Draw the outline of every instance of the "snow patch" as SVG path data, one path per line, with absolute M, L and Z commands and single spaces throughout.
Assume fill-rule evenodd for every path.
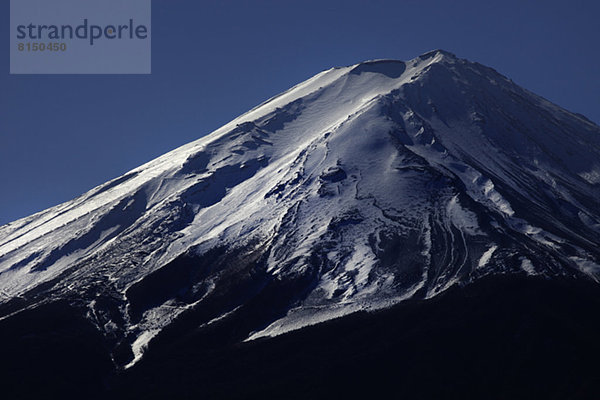
M 588 259 L 583 258 L 575 256 L 569 258 L 575 262 L 579 269 L 584 273 L 592 278 L 596 282 L 600 283 L 600 265 Z
M 483 267 L 487 264 L 498 247 L 498 246 L 495 245 L 491 247 L 486 251 L 485 251 L 481 257 L 478 262 L 478 267 Z
M 521 257 L 521 269 L 525 272 L 530 276 L 537 275 L 537 274 L 531 260 L 525 257 Z
M 477 217 L 474 213 L 469 210 L 463 208 L 458 201 L 458 195 L 454 195 L 448 203 L 446 208 L 447 214 L 450 218 L 454 226 L 471 235 L 477 235 L 482 233 L 479 228 Z
M 142 332 L 136 339 L 133 343 L 131 347 L 134 357 L 130 363 L 125 366 L 125 370 L 131 367 L 135 364 L 142 358 L 143 354 L 146 350 L 151 339 L 155 337 L 160 331 L 159 329 Z
M 579 176 L 585 180 L 589 183 L 593 185 L 600 184 L 600 166 L 596 164 L 593 168 L 586 172 L 579 173 Z

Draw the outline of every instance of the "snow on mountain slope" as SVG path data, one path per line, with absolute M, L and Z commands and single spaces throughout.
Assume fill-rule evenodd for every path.
M 444 51 L 433 51 L 407 62 L 380 60 L 327 70 L 258 106 L 213 133 L 150 162 L 67 203 L 0 227 L 0 316 L 6 318 L 18 311 L 63 297 L 78 305 L 115 346 L 131 349 L 117 364 L 132 365 L 140 358 L 149 341 L 178 318 L 193 314 L 201 329 L 221 320 L 239 318 L 241 339 L 273 335 L 363 309 L 386 307 L 412 297 L 429 298 L 456 284 L 466 284 L 487 274 L 510 273 L 600 280 L 600 183 L 600 128 L 580 116 L 568 112 L 523 89 L 488 67 L 460 59 Z

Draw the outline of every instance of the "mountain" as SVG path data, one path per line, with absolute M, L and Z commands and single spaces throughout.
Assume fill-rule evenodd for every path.
M 599 329 L 592 316 L 600 295 L 600 127 L 524 89 L 492 69 L 438 49 L 409 61 L 377 60 L 324 71 L 264 103 L 203 138 L 175 150 L 63 204 L 0 227 L 0 330 L 10 361 L 7 374 L 21 379 L 30 368 L 41 369 L 34 381 L 59 392 L 72 386 L 137 393 L 133 382 L 173 393 L 176 384 L 157 372 L 165 362 L 189 366 L 179 377 L 200 370 L 199 359 L 213 360 L 215 382 L 230 382 L 231 373 L 218 374 L 220 356 L 238 361 L 245 354 L 266 354 L 281 345 L 293 358 L 303 343 L 317 343 L 332 332 L 363 332 L 335 356 L 383 357 L 396 342 L 367 326 L 388 326 L 401 337 L 413 328 L 422 333 L 404 341 L 404 346 L 428 346 L 439 339 L 432 331 L 448 332 L 465 349 L 463 330 L 449 330 L 455 314 L 479 332 L 502 342 L 520 326 L 513 318 L 526 310 L 531 323 L 524 336 L 561 332 L 558 348 L 573 335 L 598 350 L 590 336 Z M 418 322 L 401 324 L 418 315 L 437 315 L 434 331 Z M 534 316 L 543 310 L 557 315 L 542 324 Z M 184 391 L 211 386 L 185 380 Z M 154 374 L 163 376 L 165 385 L 143 381 Z M 507 330 L 487 329 L 497 316 Z M 562 357 L 577 357 L 586 353 L 578 347 Z M 364 338 L 387 346 L 358 346 Z M 236 389 L 240 397 L 251 385 L 248 381 Z M 473 307 L 468 298 L 476 298 L 487 307 Z M 571 322 L 577 334 L 560 330 Z M 259 365 L 260 355 L 254 355 L 246 363 Z M 268 363 L 283 363 L 275 355 Z M 306 364 L 296 361 L 291 370 Z M 566 319 L 582 314 L 575 322 Z

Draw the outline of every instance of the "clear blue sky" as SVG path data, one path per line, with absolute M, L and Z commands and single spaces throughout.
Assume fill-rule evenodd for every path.
M 600 1 L 401 1 L 308 1 L 242 1 L 154 0 L 152 30 L 152 76 L 81 75 L 77 76 L 9 75 L 9 1 L 3 0 L 0 4 L 0 76 L 0 225 L 70 199 L 174 148 L 205 135 L 255 105 L 324 69 L 376 58 L 410 59 L 431 49 L 442 48 L 462 57 L 491 66 L 523 86 L 572 111 L 582 113 L 597 123 L 600 119 Z

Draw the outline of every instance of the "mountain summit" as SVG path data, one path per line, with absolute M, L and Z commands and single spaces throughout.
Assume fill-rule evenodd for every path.
M 437 49 L 409 61 L 377 60 L 326 70 L 260 105 L 205 137 L 168 153 L 71 201 L 0 227 L 0 316 L 5 324 L 26 313 L 61 304 L 94 328 L 116 367 L 134 368 L 154 342 L 164 343 L 188 332 L 222 332 L 221 341 L 236 343 L 274 336 L 362 310 L 385 309 L 406 301 L 433 299 L 451 288 L 464 288 L 490 276 L 534 276 L 544 280 L 565 279 L 596 284 L 600 279 L 600 127 L 520 87 L 492 69 Z

